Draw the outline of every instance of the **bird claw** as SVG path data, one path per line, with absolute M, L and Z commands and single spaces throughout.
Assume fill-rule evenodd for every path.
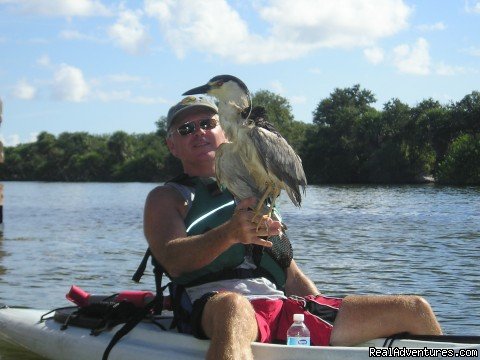
M 269 231 L 268 220 L 269 216 L 267 215 L 262 215 L 259 221 L 258 222 L 256 230 L 258 233 L 259 231 L 262 226 L 263 223 L 267 231 L 267 236 L 268 238 Z M 255 214 L 254 219 L 252 219 L 252 222 L 255 222 L 253 221 L 257 215 L 256 216 Z

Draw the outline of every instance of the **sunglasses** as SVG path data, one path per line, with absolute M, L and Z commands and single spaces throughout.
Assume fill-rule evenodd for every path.
M 195 132 L 197 127 L 196 122 L 192 121 L 193 122 L 189 122 L 185 123 L 177 128 L 176 130 L 181 136 L 185 136 L 191 134 Z M 217 119 L 213 118 L 205 118 L 207 119 L 202 119 L 198 121 L 198 122 L 200 129 L 206 130 L 210 130 L 215 128 L 218 124 L 218 123 Z

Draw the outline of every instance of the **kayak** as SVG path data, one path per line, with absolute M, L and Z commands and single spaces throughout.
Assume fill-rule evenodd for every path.
M 62 331 L 62 324 L 51 318 L 40 322 L 42 315 L 46 314 L 48 310 L 7 307 L 0 308 L 0 338 L 6 341 L 29 350 L 34 353 L 53 360 L 63 360 L 70 359 L 83 360 L 102 359 L 102 356 L 112 337 L 122 326 L 121 324 L 96 336 L 92 336 L 89 329 L 70 325 Z M 391 339 L 376 339 L 354 347 L 312 346 L 308 347 L 253 343 L 252 347 L 255 359 L 275 360 L 308 359 L 370 359 L 374 357 L 388 356 L 399 359 L 407 355 L 422 359 L 430 358 L 434 355 L 440 356 L 457 356 L 477 358 L 480 347 L 480 337 L 451 337 L 464 340 L 457 342 L 438 338 L 433 340 Z M 199 340 L 188 335 L 178 333 L 174 330 L 163 330 L 151 321 L 142 321 L 116 344 L 110 352 L 109 359 L 121 360 L 168 359 L 204 359 L 209 344 L 209 340 Z M 172 320 L 171 312 L 158 316 L 155 320 L 168 328 Z

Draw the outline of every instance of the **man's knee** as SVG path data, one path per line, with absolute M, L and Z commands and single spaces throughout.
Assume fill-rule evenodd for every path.
M 231 292 L 220 292 L 209 299 L 205 306 L 202 318 L 202 324 L 206 334 L 210 337 L 217 327 L 221 329 L 226 329 L 232 324 L 239 328 L 248 329 L 256 329 L 255 313 L 248 299 L 239 294 Z
M 431 307 L 427 300 L 420 296 L 416 295 L 404 295 L 400 297 L 400 298 L 404 305 L 406 309 L 415 315 L 421 317 L 427 315 L 431 315 L 432 311 Z
M 235 314 L 237 312 L 243 312 L 249 309 L 253 310 L 248 299 L 242 295 L 232 292 L 219 292 L 208 300 L 206 307 L 215 307 L 215 312 L 226 312 Z

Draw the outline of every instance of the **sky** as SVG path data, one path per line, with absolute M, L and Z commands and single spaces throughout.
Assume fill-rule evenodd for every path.
M 85 131 L 91 134 L 110 134 L 118 130 L 137 134 L 155 131 L 155 121 L 166 114 L 170 106 L 179 101 L 184 91 L 203 84 L 216 75 L 231 74 L 243 80 L 251 91 L 269 90 L 288 99 L 296 121 L 311 122 L 315 107 L 337 88 L 347 88 L 357 84 L 373 93 L 378 101 L 373 105 L 379 109 L 394 97 L 412 106 L 430 97 L 446 105 L 480 89 L 480 0 L 130 0 L 120 1 L 98 0 L 0 0 L 0 97 L 3 102 L 3 122 L 0 128 L 0 140 L 7 146 L 34 141 L 40 132 L 45 131 L 55 135 L 65 132 Z

